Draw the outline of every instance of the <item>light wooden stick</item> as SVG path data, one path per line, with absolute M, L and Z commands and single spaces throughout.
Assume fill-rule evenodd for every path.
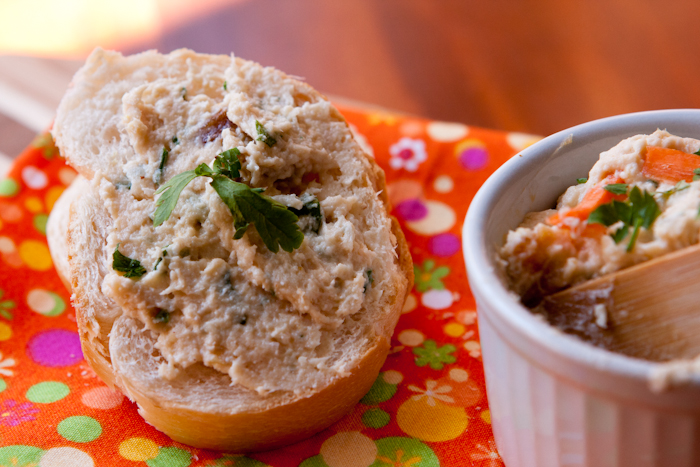
M 575 286 L 545 298 L 536 311 L 543 313 L 551 323 L 567 332 L 575 334 L 599 346 L 635 357 L 658 361 L 663 361 L 678 358 L 690 358 L 700 355 L 700 245 L 695 245 Z

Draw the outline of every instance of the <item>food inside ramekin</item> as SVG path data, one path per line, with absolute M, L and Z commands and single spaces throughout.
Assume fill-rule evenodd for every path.
M 519 227 L 509 232 L 499 255 L 510 288 L 518 294 L 526 307 L 535 308 L 545 296 L 589 280 L 697 243 L 700 229 L 700 140 L 675 136 L 664 130 L 658 130 L 649 135 L 637 135 L 626 139 L 602 154 L 586 178 L 575 180 L 559 199 L 555 209 L 529 213 Z

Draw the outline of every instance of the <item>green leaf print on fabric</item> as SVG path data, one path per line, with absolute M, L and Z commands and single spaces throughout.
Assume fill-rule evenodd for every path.
M 451 344 L 447 344 L 439 348 L 434 340 L 426 340 L 421 347 L 414 347 L 413 352 L 417 357 L 415 360 L 416 365 L 420 367 L 428 365 L 435 370 L 439 370 L 443 369 L 445 363 L 452 363 L 456 362 L 456 357 L 452 353 L 456 351 L 456 347 Z
M 415 286 L 416 290 L 420 292 L 426 292 L 429 290 L 444 290 L 445 287 L 441 280 L 450 273 L 450 268 L 446 266 L 441 266 L 435 269 L 435 261 L 433 260 L 429 259 L 424 261 L 422 267 L 414 264 Z

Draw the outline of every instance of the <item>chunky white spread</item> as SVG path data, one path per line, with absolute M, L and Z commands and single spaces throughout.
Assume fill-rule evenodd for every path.
M 118 124 L 113 136 L 120 139 L 103 168 L 96 170 L 92 182 L 114 222 L 105 247 L 139 261 L 148 272 L 136 280 L 112 270 L 103 280 L 102 291 L 128 314 L 158 335 L 157 348 L 165 360 L 160 374 L 167 379 L 197 361 L 230 375 L 232 381 L 262 393 L 280 390 L 299 391 L 319 386 L 356 364 L 352 359 L 363 352 L 345 355 L 344 342 L 362 340 L 367 328 L 363 311 L 381 306 L 383 294 L 396 294 L 398 268 L 391 222 L 376 189 L 377 177 L 337 110 L 308 87 L 273 70 L 232 58 L 223 82 L 204 67 L 192 65 L 186 79 L 163 76 L 127 91 L 122 98 Z M 265 193 L 287 206 L 300 208 L 302 193 L 318 198 L 325 218 L 318 233 L 308 229 L 308 219 L 299 219 L 306 238 L 293 253 L 268 251 L 252 224 L 244 237 L 235 241 L 232 214 L 204 176 L 193 180 L 182 192 L 169 220 L 155 228 L 152 222 L 158 186 L 178 174 L 206 162 L 210 167 L 218 153 L 236 147 L 241 151 L 241 181 L 249 186 L 265 188 Z M 278 141 L 271 147 L 257 140 L 256 120 Z M 163 171 L 159 168 L 164 147 L 170 151 Z M 161 312 L 169 314 L 167 323 L 154 319 Z M 121 86 L 118 79 L 104 86 Z M 365 347 L 373 345 L 369 334 Z
M 698 210 L 700 203 L 700 181 L 694 181 L 680 189 L 674 190 L 674 183 L 663 180 L 651 180 L 643 172 L 647 147 L 673 148 L 688 153 L 695 153 L 700 147 L 699 140 L 674 136 L 663 130 L 658 130 L 650 135 L 637 135 L 624 140 L 610 150 L 601 153 L 599 161 L 593 166 L 585 183 L 572 186 L 559 198 L 556 209 L 528 214 L 520 227 L 508 233 L 506 241 L 500 252 L 510 287 L 527 301 L 533 303 L 543 296 L 568 287 L 696 243 L 699 239 L 700 221 Z M 578 205 L 592 188 L 599 185 L 609 176 L 618 176 L 619 182 L 652 193 L 661 211 L 649 229 L 642 228 L 632 250 L 627 252 L 630 235 L 617 244 L 611 235 L 620 225 L 611 225 L 600 235 L 587 228 L 588 222 L 566 217 L 566 212 Z M 553 214 L 559 214 L 565 221 L 553 225 L 549 220 Z M 672 194 L 662 194 L 673 190 Z

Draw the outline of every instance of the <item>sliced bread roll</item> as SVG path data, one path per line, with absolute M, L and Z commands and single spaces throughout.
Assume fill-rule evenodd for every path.
M 74 201 L 59 202 L 53 217 L 70 210 L 66 233 L 67 261 L 84 354 L 99 376 L 137 402 L 144 419 L 179 442 L 201 447 L 239 451 L 266 449 L 299 440 L 327 427 L 350 409 L 372 385 L 389 350 L 390 338 L 413 280 L 409 251 L 397 222 L 389 214 L 382 170 L 359 148 L 342 116 L 326 99 L 308 86 L 274 69 L 233 57 L 202 55 L 183 49 L 164 56 L 152 51 L 129 57 L 97 49 L 78 73 L 59 108 L 53 130 L 56 143 L 69 163 L 89 181 Z

